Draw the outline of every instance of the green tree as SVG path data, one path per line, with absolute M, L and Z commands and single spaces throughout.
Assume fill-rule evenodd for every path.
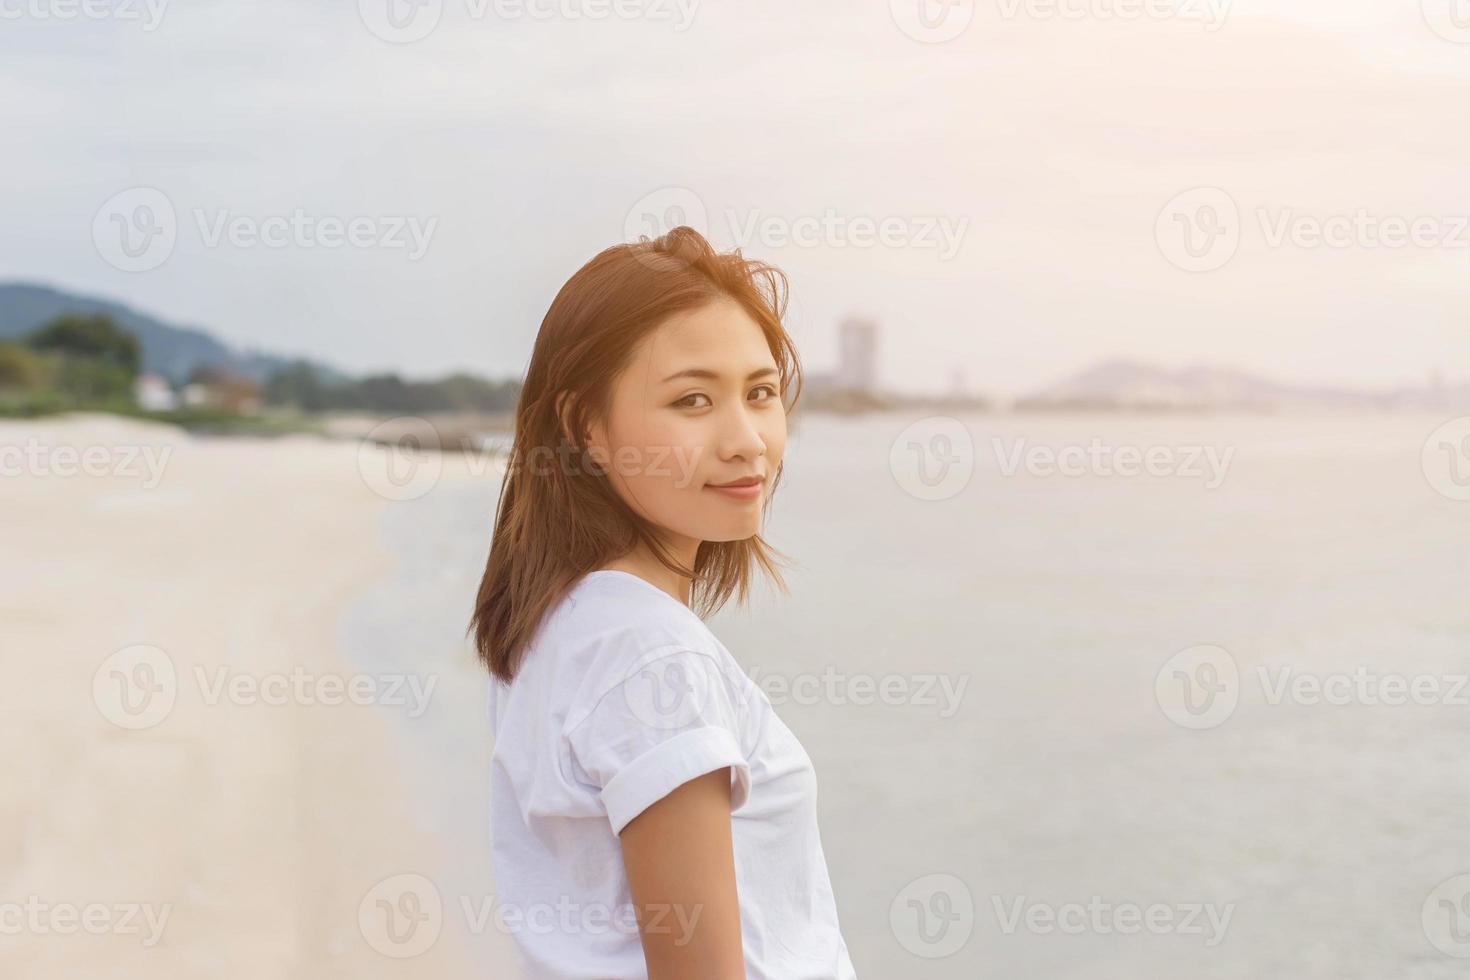
M 44 363 L 32 352 L 22 345 L 11 343 L 0 343 L 0 391 L 9 390 L 32 391 L 43 388 L 47 380 L 47 374 Z
M 94 405 L 108 403 L 130 402 L 132 398 L 132 387 L 135 374 L 124 366 L 96 358 L 69 356 L 59 356 L 55 370 L 57 389 L 77 402 Z
M 305 412 L 316 412 L 323 411 L 333 406 L 332 392 L 323 383 L 311 365 L 305 361 L 298 361 L 277 371 L 269 378 L 264 392 L 267 404 L 291 406 Z
M 141 359 L 140 347 L 136 338 L 116 325 L 112 318 L 103 314 L 67 314 L 58 315 L 27 337 L 29 347 L 42 355 L 59 396 L 77 403 L 92 404 L 127 402 L 131 400 L 133 382 L 138 372 Z
M 101 362 L 122 369 L 131 377 L 138 372 L 141 362 L 141 349 L 136 337 L 118 327 L 113 319 L 105 314 L 85 314 L 65 313 L 57 316 L 36 330 L 28 339 L 31 347 L 37 350 L 59 353 L 68 359 L 75 358 Z

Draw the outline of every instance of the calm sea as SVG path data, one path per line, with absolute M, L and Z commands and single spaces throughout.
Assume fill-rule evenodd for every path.
M 772 698 L 817 765 L 823 838 L 846 936 L 861 978 L 1452 978 L 1470 969 L 1469 880 L 1470 814 L 1470 502 L 1454 498 L 1470 467 L 1455 443 L 1425 446 L 1444 416 L 969 416 L 948 420 L 889 414 L 856 419 L 807 417 L 792 435 L 766 538 L 792 558 L 789 598 L 763 589 L 748 609 L 726 608 L 710 625 Z M 418 719 L 400 717 L 401 759 L 421 797 L 421 818 L 455 857 L 434 873 L 447 904 L 494 895 L 486 854 L 484 689 L 462 634 L 484 556 L 498 484 L 492 470 L 479 480 L 446 480 L 422 499 L 392 505 L 383 531 L 401 566 L 345 618 L 343 639 L 361 669 L 440 672 L 431 710 Z M 492 928 L 472 937 L 489 965 L 504 958 L 507 940 Z

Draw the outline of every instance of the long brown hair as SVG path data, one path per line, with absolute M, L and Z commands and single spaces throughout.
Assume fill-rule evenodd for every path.
M 627 364 L 638 342 L 670 317 L 724 297 L 735 300 L 762 329 L 777 365 L 784 408 L 789 416 L 801 391 L 801 368 L 794 344 L 782 325 L 790 292 L 784 273 L 767 263 L 744 258 L 739 249 L 721 254 L 696 230 L 683 225 L 656 239 L 612 246 L 597 254 L 561 287 L 541 324 L 516 410 L 513 441 L 507 461 L 489 553 L 470 624 L 478 655 L 495 677 L 510 684 L 541 619 L 577 579 L 631 549 L 641 540 L 667 568 L 691 579 L 691 606 L 702 618 L 719 609 L 738 589 L 738 602 L 746 603 L 755 565 L 759 564 L 784 592 L 786 588 L 775 561 L 784 557 L 757 534 L 745 540 L 700 543 L 693 570 L 682 568 L 659 539 L 654 528 L 626 505 L 587 452 L 583 435 L 590 419 L 607 419 L 614 380 Z M 764 508 L 768 509 L 782 470 L 778 466 Z

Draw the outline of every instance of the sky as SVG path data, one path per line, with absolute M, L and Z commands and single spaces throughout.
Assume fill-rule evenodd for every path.
M 1382 387 L 1470 377 L 1470 3 L 1465 0 L 1292 0 L 1133 0 L 802 0 L 235 0 L 0 0 L 0 127 L 11 136 L 0 159 L 0 275 L 120 300 L 171 322 L 202 327 L 239 346 L 312 356 L 352 371 L 396 371 L 418 378 L 455 370 L 520 377 L 547 304 L 564 281 L 600 249 L 676 219 L 786 271 L 793 288 L 789 327 L 809 372 L 833 366 L 838 322 L 851 315 L 878 320 L 882 386 L 908 392 L 949 390 L 959 372 L 970 392 L 1016 396 L 1108 358 L 1243 368 L 1286 381 Z

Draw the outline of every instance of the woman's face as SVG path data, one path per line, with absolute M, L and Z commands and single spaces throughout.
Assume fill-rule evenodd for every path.
M 785 449 L 786 419 L 777 366 L 760 328 L 736 301 L 724 298 L 670 318 L 644 338 L 632 355 L 630 364 L 614 382 L 609 424 L 591 427 L 589 448 L 630 508 L 668 533 L 669 543 L 691 561 L 699 542 L 743 540 L 759 533 L 762 509 Z M 713 488 L 751 477 L 761 480 L 756 487 L 739 493 Z

